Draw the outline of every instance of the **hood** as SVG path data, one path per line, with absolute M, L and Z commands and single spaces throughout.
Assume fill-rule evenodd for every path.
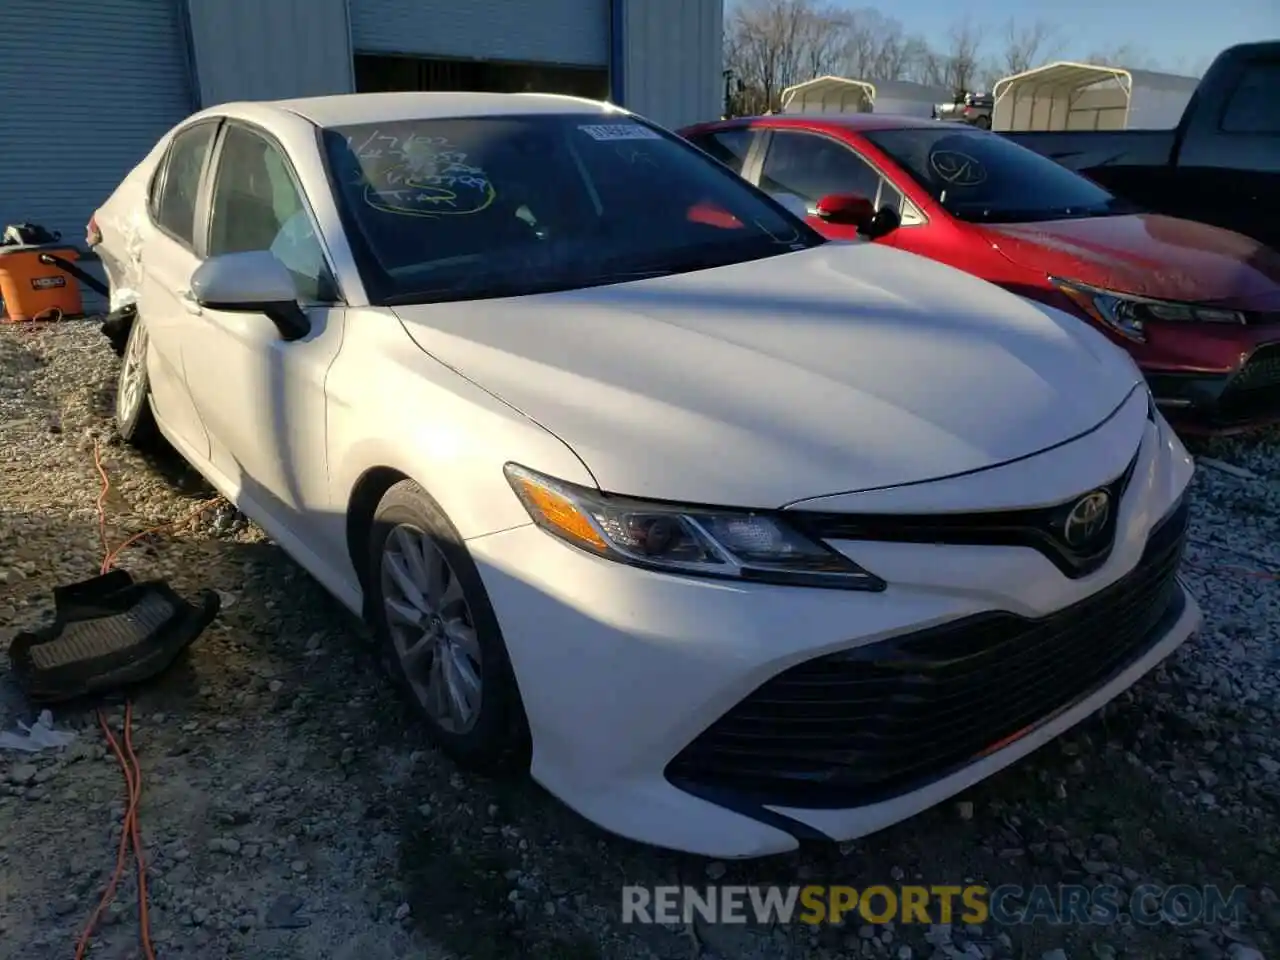
M 1280 311 L 1280 254 L 1243 235 L 1201 223 L 1164 216 L 1145 214 L 978 227 L 1007 259 L 1024 268 L 1112 290 L 1174 301 L 1210 303 L 1239 310 Z
M 575 451 L 606 492 L 711 505 L 771 508 L 813 496 L 911 483 L 989 467 L 1046 449 L 1094 428 L 1114 411 L 1141 379 L 1131 359 L 1086 324 L 933 261 L 876 245 L 832 243 L 763 260 L 622 284 L 525 297 L 396 307 L 408 333 L 421 348 L 553 432 Z

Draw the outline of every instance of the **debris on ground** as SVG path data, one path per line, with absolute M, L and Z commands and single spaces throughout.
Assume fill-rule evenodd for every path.
M 41 712 L 35 723 L 29 726 L 21 720 L 17 721 L 17 731 L 0 731 L 0 750 L 10 750 L 28 753 L 38 753 L 45 750 L 56 749 L 68 746 L 76 739 L 76 732 L 55 730 L 51 711 L 46 709 Z

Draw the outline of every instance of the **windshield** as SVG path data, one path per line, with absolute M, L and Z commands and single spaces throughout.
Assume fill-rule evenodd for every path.
M 825 242 L 815 231 L 683 141 L 627 117 L 595 113 L 408 121 L 332 128 L 324 131 L 325 150 L 339 206 L 372 303 L 410 303 L 511 296 L 615 283 L 769 257 Z
M 866 132 L 867 139 L 892 158 L 952 216 L 969 222 L 1010 223 L 1115 215 L 1134 209 L 1084 177 L 998 135 L 976 130 L 935 129 L 931 127 Z

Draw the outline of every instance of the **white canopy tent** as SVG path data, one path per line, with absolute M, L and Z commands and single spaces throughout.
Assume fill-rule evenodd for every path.
M 1001 79 L 993 87 L 994 105 L 991 128 L 996 131 L 1035 131 L 1161 129 L 1175 127 L 1198 84 L 1198 79 L 1170 74 L 1064 61 L 1050 64 Z
M 872 111 L 876 95 L 876 88 L 871 83 L 833 76 L 824 76 L 786 88 L 782 93 L 780 103 L 782 113 L 867 113 Z
M 882 81 L 877 83 L 834 76 L 824 76 L 784 89 L 781 98 L 781 113 L 866 113 L 870 112 L 927 117 L 931 116 L 935 104 L 949 98 L 950 94 L 945 89 L 904 81 Z

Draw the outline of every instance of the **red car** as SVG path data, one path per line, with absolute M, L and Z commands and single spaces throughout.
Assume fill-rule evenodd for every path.
M 1280 421 L 1280 254 L 1244 236 L 1203 224 L 1139 212 L 1087 179 L 994 133 L 937 121 L 869 114 L 830 116 L 771 116 L 706 123 L 681 130 L 681 135 L 793 209 L 826 236 L 839 239 L 866 238 L 938 260 L 1096 323 L 1136 358 L 1166 416 L 1188 429 L 1224 433 Z

